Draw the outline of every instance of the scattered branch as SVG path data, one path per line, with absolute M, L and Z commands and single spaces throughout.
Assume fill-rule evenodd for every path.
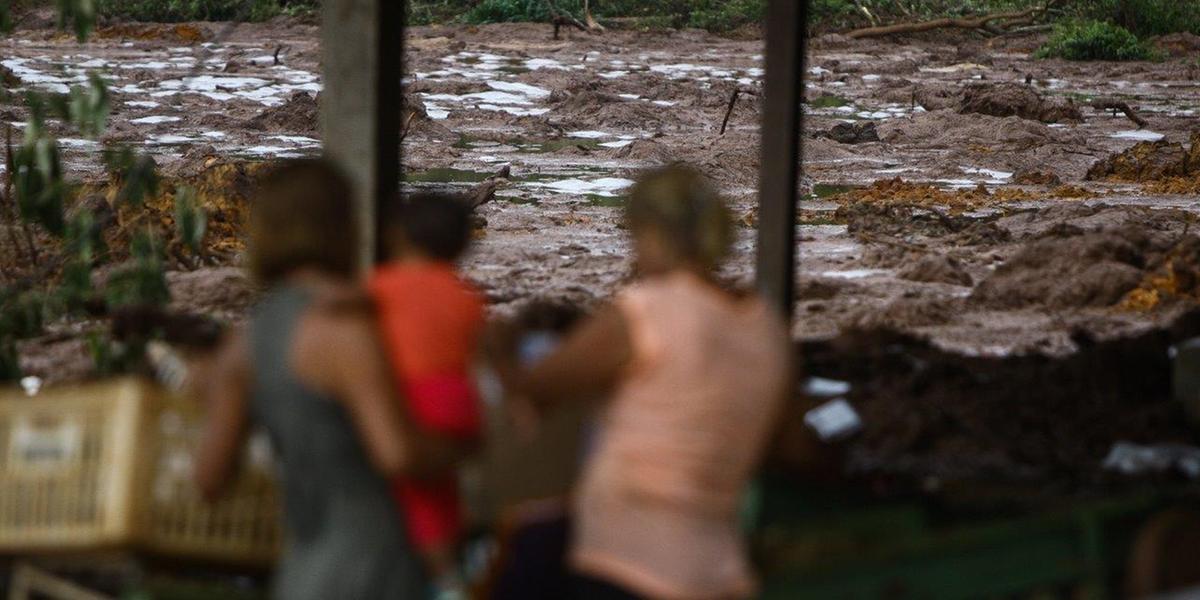
M 1090 105 L 1096 110 L 1110 110 L 1123 112 L 1126 116 L 1137 125 L 1139 129 L 1145 128 L 1149 123 L 1142 117 L 1131 107 L 1125 102 L 1115 99 L 1107 98 L 1105 99 L 1096 99 Z
M 861 0 L 853 0 L 853 4 L 861 11 L 871 24 L 873 26 L 878 26 L 878 19 L 867 7 L 862 4 Z
M 584 0 L 583 7 L 585 19 L 585 23 L 590 30 L 602 32 L 607 30 L 594 19 L 590 10 L 589 0 Z
M 496 190 L 500 187 L 508 183 L 511 177 L 511 165 L 505 165 L 499 168 L 497 172 L 476 186 L 469 195 L 468 201 L 472 210 L 476 209 L 494 199 Z
M 1020 11 L 995 13 L 976 17 L 944 18 L 921 22 L 876 26 L 854 30 L 847 33 L 848 37 L 857 39 L 881 37 L 897 34 L 921 32 L 947 28 L 956 28 L 972 30 L 983 30 L 994 34 L 1002 32 L 1011 26 L 1028 25 L 1040 18 L 1062 1 L 1060 0 L 1048 0 L 1044 5 Z
M 585 17 L 587 21 L 586 24 L 573 16 L 558 9 L 551 0 L 543 0 L 551 16 L 551 22 L 554 27 L 554 31 L 553 40 L 560 40 L 560 29 L 565 26 L 572 27 L 584 32 L 597 31 L 604 31 L 605 29 L 592 18 L 589 7 L 585 0 L 584 7 Z
M 758 96 L 757 92 L 747 89 L 738 88 L 733 91 L 727 104 L 727 108 L 720 128 L 720 135 L 724 135 L 733 110 L 740 95 L 747 95 Z
M 411 125 L 417 115 L 417 111 L 410 111 L 401 128 L 400 133 L 400 141 L 403 142 L 407 137 L 411 130 Z

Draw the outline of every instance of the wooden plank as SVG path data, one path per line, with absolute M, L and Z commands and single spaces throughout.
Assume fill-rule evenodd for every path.
M 790 319 L 793 307 L 795 264 L 795 232 L 797 189 L 802 153 L 800 104 L 804 97 L 803 75 L 807 3 L 790 0 L 771 0 L 768 9 L 766 53 L 766 74 L 762 132 L 757 265 L 757 284 L 760 292 Z

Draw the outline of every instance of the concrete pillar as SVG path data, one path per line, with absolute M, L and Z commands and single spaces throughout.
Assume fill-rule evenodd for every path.
M 399 141 L 404 4 L 401 0 L 325 0 L 322 32 L 323 68 L 323 90 L 321 96 L 321 122 L 325 154 L 341 166 L 351 178 L 357 189 L 358 220 L 364 265 L 372 264 L 378 255 L 378 217 L 380 202 L 392 197 L 398 191 L 400 155 Z

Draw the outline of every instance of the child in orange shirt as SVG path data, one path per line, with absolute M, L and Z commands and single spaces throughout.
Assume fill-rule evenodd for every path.
M 417 194 L 396 203 L 386 221 L 384 233 L 389 262 L 377 268 L 368 285 L 378 312 L 383 342 L 397 383 L 415 425 L 468 446 L 477 443 L 481 428 L 478 396 L 470 370 L 484 325 L 484 304 L 476 290 L 457 275 L 453 262 L 466 250 L 470 239 L 470 210 L 461 199 L 447 195 Z M 461 505 L 455 472 L 419 480 L 405 478 L 394 481 L 393 492 L 403 512 L 411 540 L 425 557 L 432 578 L 444 590 L 456 586 L 455 547 L 462 533 Z

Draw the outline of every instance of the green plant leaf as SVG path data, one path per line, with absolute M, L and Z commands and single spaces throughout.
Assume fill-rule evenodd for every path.
M 110 174 L 122 184 L 116 196 L 116 204 L 137 208 L 143 205 L 145 199 L 157 194 L 159 181 L 154 160 L 149 155 L 135 154 L 127 145 L 106 149 L 103 154 L 103 161 Z
M 13 155 L 14 168 L 13 185 L 21 218 L 27 222 L 39 224 L 54 236 L 63 236 L 65 226 L 63 203 L 67 188 L 63 178 L 60 154 L 56 140 L 43 137 L 29 141 Z
M 175 218 L 176 232 L 181 242 L 197 255 L 202 253 L 207 224 L 207 213 L 198 205 L 194 188 L 186 186 L 181 186 L 176 189 L 175 196 Z
M 103 238 L 102 232 L 91 211 L 86 209 L 79 209 L 71 218 L 67 225 L 65 237 L 67 253 L 74 259 L 85 264 L 91 265 L 101 256 L 107 252 L 107 248 Z

